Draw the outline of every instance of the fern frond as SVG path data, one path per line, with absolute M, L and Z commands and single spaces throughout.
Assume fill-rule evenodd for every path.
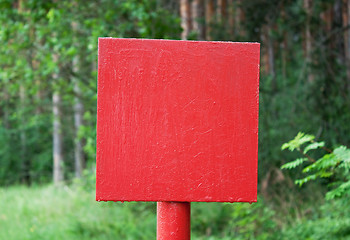
M 344 146 L 341 146 L 337 148 L 333 151 L 336 157 L 340 159 L 339 160 L 346 162 L 350 162 L 350 149 L 348 149 L 348 148 Z
M 318 174 L 313 174 L 311 175 L 310 175 L 302 179 L 299 179 L 295 181 L 295 184 L 299 185 L 300 187 L 304 184 L 312 180 L 315 180 L 317 178 Z
M 323 142 L 314 142 L 310 144 L 304 149 L 304 153 L 305 155 L 308 151 L 316 149 L 322 147 L 324 147 L 325 143 Z
M 281 148 L 282 150 L 289 149 L 290 151 L 294 151 L 296 149 L 300 149 L 300 146 L 308 142 L 311 142 L 315 137 L 312 135 L 306 134 L 302 132 L 299 132 L 295 138 L 287 143 L 283 144 Z
M 328 200 L 336 198 L 336 197 L 340 197 L 345 193 L 350 191 L 350 181 L 346 181 L 348 182 L 343 183 L 338 187 L 330 191 L 326 194 L 326 199 Z
M 304 162 L 308 160 L 307 158 L 299 158 L 291 162 L 289 162 L 281 166 L 281 169 L 291 169 L 295 168 L 300 165 Z

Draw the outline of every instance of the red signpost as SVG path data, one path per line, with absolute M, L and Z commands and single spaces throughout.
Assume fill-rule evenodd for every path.
M 157 240 L 168 240 L 172 239 L 177 240 L 185 240 L 190 239 L 190 202 L 157 202 Z
M 96 199 L 100 201 L 158 201 L 157 239 L 189 239 L 190 231 L 190 202 L 255 202 L 257 197 L 258 108 L 259 94 L 258 88 L 259 76 L 259 43 L 210 42 L 99 38 L 97 139 L 97 166 Z

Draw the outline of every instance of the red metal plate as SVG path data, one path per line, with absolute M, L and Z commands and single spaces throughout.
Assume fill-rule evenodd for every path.
M 258 110 L 259 55 L 260 47 L 258 43 L 208 42 L 162 40 L 128 39 L 99 38 L 98 72 L 97 155 L 97 168 L 96 199 L 108 201 L 180 201 L 255 202 L 257 197 Z

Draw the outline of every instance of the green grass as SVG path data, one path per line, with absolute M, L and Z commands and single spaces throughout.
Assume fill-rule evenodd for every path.
M 97 239 L 95 240 L 134 239 L 156 239 L 156 204 L 141 202 L 118 203 L 112 202 L 96 202 L 92 186 L 88 187 L 77 184 L 56 188 L 52 185 L 28 187 L 22 186 L 14 186 L 7 188 L 0 188 L 0 239 L 13 240 L 62 240 Z M 274 212 L 259 200 L 256 204 L 240 203 L 231 204 L 225 203 L 192 203 L 191 223 L 192 239 L 204 240 L 255 239 L 278 239 L 279 231 L 274 220 Z
M 14 240 L 45 239 L 55 240 L 56 239 L 123 239 L 155 239 L 156 228 L 155 207 L 155 203 L 117 203 L 111 202 L 107 203 L 103 202 L 98 203 L 94 199 L 94 193 L 82 190 L 65 187 L 57 189 L 52 186 L 27 188 L 20 186 L 0 189 L 0 239 Z
M 14 186 L 7 188 L 0 188 L 0 240 L 69 240 L 90 239 L 95 240 L 124 239 L 129 240 L 156 239 L 156 203 L 134 202 L 123 203 L 107 202 L 95 202 L 93 181 L 85 183 L 77 181 L 70 185 L 57 188 L 51 185 L 30 187 L 20 186 Z M 336 239 L 343 240 L 350 239 L 350 198 L 348 194 L 346 197 L 325 202 L 321 205 L 303 203 L 308 208 L 304 208 L 305 214 L 301 217 L 290 222 L 292 215 L 273 211 L 261 198 L 255 204 L 240 203 L 192 203 L 191 216 L 192 240 L 227 240 L 231 239 L 240 240 L 307 239 Z M 292 208 L 286 211 L 292 212 Z
M 6 188 L 0 188 L 0 239 L 13 240 L 47 240 L 94 239 L 98 240 L 119 239 L 156 239 L 156 203 L 132 202 L 128 203 L 96 202 L 94 198 L 94 190 L 87 190 L 78 185 L 74 185 L 57 188 L 51 185 L 31 187 L 17 186 Z M 271 213 L 259 203 L 250 205 L 239 203 L 235 204 L 213 203 L 192 203 L 192 239 L 226 240 L 231 239 L 271 239 L 275 226 L 271 218 Z

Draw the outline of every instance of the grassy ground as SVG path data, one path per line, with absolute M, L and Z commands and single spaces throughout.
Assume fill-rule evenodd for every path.
M 155 239 L 155 207 L 153 203 L 114 203 L 95 202 L 93 192 L 87 192 L 83 190 L 72 189 L 68 187 L 57 189 L 52 186 L 31 188 L 21 187 L 13 187 L 5 189 L 0 189 L 0 239 L 14 240 L 27 239 L 48 239 L 52 240 L 57 239 L 64 240 L 76 239 Z
M 7 188 L 0 188 L 0 239 L 13 240 L 52 240 L 105 239 L 156 239 L 156 207 L 155 203 L 130 202 L 132 203 L 95 202 L 93 189 L 89 191 L 76 186 L 57 188 L 50 185 L 46 186 L 28 188 L 23 186 L 19 186 Z M 233 239 L 271 239 L 275 226 L 271 218 L 271 212 L 257 204 L 252 205 L 239 203 L 235 204 L 211 203 L 192 203 L 192 239 L 207 239 L 211 240 L 220 239 L 224 240 Z
M 72 184 L 73 185 L 56 188 L 51 185 L 34 187 L 14 186 L 7 188 L 0 188 L 0 240 L 68 240 L 91 239 L 95 240 L 136 239 L 156 239 L 156 203 L 133 202 L 129 203 L 95 202 L 93 184 L 86 185 Z M 350 239 L 350 197 L 340 199 L 328 202 L 320 206 L 314 203 L 314 208 L 308 208 L 308 216 L 296 219 L 289 224 L 286 218 L 292 220 L 288 214 L 277 214 L 260 198 L 257 203 L 252 204 L 242 203 L 227 204 L 223 203 L 192 203 L 191 221 L 192 240 L 226 240 L 233 239 L 238 240 L 308 239 L 338 239 L 345 240 Z

